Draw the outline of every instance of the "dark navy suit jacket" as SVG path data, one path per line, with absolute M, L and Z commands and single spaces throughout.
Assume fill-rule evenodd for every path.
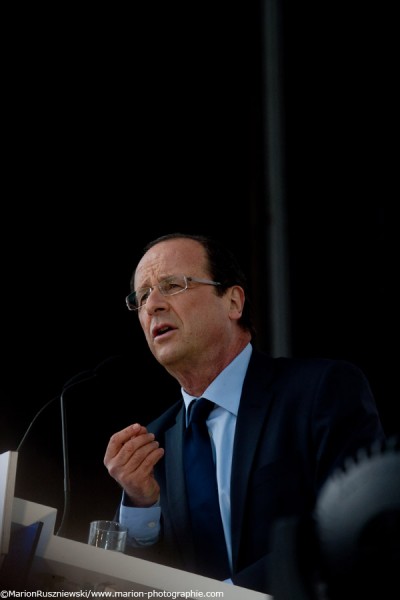
M 311 515 L 319 490 L 331 473 L 344 464 L 346 457 L 354 456 L 357 450 L 385 437 L 370 386 L 361 370 L 349 362 L 324 359 L 272 359 L 259 351 L 253 350 L 243 387 L 237 420 L 232 463 L 231 490 L 231 520 L 233 567 L 232 579 L 235 584 L 266 593 L 271 593 L 268 574 L 272 527 L 279 519 Z M 162 535 L 161 541 L 150 548 L 132 552 L 138 556 L 188 571 L 197 572 L 183 473 L 182 447 L 184 427 L 184 405 L 181 399 L 147 427 L 165 449 L 165 456 L 155 467 L 155 475 L 161 487 Z

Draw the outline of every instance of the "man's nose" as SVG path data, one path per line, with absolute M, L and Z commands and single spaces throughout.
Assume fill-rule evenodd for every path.
M 160 308 L 164 308 L 167 303 L 166 297 L 160 292 L 158 286 L 154 286 L 151 290 L 147 298 L 144 308 L 147 312 L 151 313 Z

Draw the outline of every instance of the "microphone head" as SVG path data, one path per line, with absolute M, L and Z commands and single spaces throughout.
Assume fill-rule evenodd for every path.
M 77 384 L 91 379 L 95 377 L 106 367 L 112 364 L 121 359 L 121 355 L 113 355 L 103 360 L 99 363 L 92 369 L 84 370 L 76 374 L 65 382 L 62 389 L 63 392 L 69 388 Z

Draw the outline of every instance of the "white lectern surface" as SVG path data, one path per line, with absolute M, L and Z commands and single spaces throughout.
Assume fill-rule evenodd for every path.
M 195 599 L 207 597 L 205 592 L 213 592 L 208 597 L 219 597 L 225 600 L 271 600 L 271 596 L 190 573 L 126 555 L 122 553 L 106 550 L 54 535 L 56 509 L 14 498 L 12 518 L 14 522 L 26 525 L 39 521 L 44 523 L 41 536 L 33 563 L 29 580 L 30 589 L 34 590 L 70 592 L 72 597 L 73 592 L 79 593 L 83 591 L 102 592 L 123 592 L 125 597 L 161 598 L 182 597 Z

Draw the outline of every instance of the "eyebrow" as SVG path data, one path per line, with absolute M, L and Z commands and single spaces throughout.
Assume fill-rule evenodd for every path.
M 171 277 L 179 276 L 181 274 L 179 273 L 173 273 L 171 274 L 162 276 L 157 279 L 157 283 L 153 285 L 156 285 L 162 281 Z M 154 287 L 151 284 L 146 282 L 138 287 L 137 289 L 141 289 L 150 287 Z

